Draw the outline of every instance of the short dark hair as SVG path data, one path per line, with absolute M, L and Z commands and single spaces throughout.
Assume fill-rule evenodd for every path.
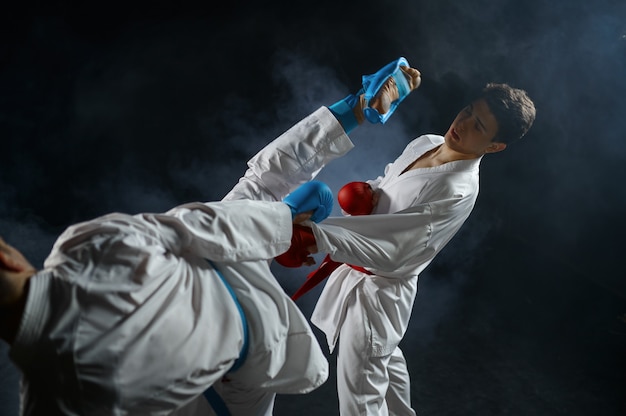
M 483 89 L 479 99 L 484 99 L 490 110 L 498 122 L 498 131 L 493 141 L 500 142 L 508 144 L 517 140 L 524 136 L 533 124 L 536 114 L 536 110 L 533 102 L 528 95 L 526 91 L 512 87 L 507 84 L 489 83 Z

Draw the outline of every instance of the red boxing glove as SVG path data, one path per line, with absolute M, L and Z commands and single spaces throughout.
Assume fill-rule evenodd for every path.
M 367 215 L 371 213 L 374 207 L 373 204 L 373 191 L 370 185 L 365 182 L 350 182 L 342 187 L 337 194 L 339 204 L 345 212 L 351 215 Z
M 307 247 L 312 246 L 316 244 L 315 238 L 312 232 L 311 228 L 296 224 L 293 224 L 293 231 L 290 248 L 284 253 L 274 258 L 281 266 L 295 268 L 300 267 L 305 263 L 307 259 L 311 254 L 307 249 Z

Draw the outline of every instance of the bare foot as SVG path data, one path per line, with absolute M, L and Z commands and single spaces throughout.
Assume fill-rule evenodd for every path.
M 381 115 L 387 113 L 391 106 L 391 104 L 399 98 L 398 89 L 394 78 L 390 77 L 381 88 L 374 98 L 370 102 L 370 107 L 377 110 Z M 421 83 L 421 74 L 417 69 L 404 66 L 399 67 L 407 79 L 411 91 L 419 87 Z

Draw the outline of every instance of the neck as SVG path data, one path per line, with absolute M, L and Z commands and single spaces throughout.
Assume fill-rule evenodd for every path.
M 443 143 L 442 145 L 435 149 L 433 153 L 429 157 L 438 164 L 438 165 L 455 161 L 462 160 L 466 160 L 475 159 L 481 156 L 480 155 L 460 153 L 448 147 L 446 143 Z

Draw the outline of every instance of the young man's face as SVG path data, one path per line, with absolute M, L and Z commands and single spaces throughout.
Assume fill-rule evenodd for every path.
M 492 153 L 503 150 L 506 146 L 505 144 L 491 141 L 495 138 L 498 131 L 498 123 L 484 100 L 477 100 L 461 110 L 452 123 L 445 135 L 446 145 L 453 150 L 469 157 L 479 157 L 486 153 Z

